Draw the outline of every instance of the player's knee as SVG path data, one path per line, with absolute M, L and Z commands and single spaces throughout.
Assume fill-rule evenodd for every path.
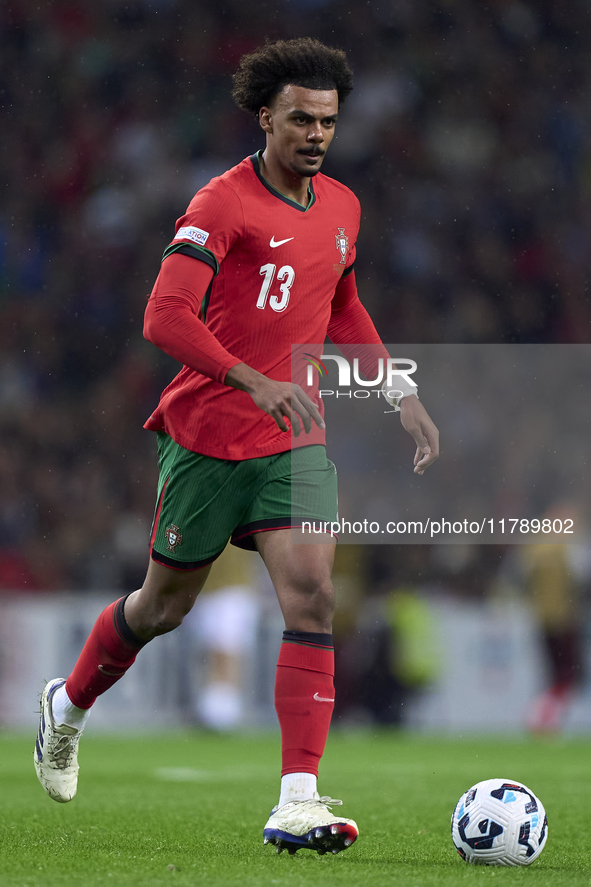
M 155 636 L 156 636 L 168 633 L 179 627 L 182 623 L 184 617 L 176 614 L 166 614 L 160 616 L 155 623 L 151 626 Z
M 324 619 L 330 617 L 331 621 L 335 611 L 335 596 L 334 587 L 330 581 L 326 586 L 321 588 L 319 592 L 318 601 L 319 609 Z
M 152 627 L 159 634 L 164 634 L 174 630 L 179 627 L 190 610 L 193 602 L 189 602 L 172 598 L 162 601 L 154 614 L 155 620 Z
M 321 617 L 333 616 L 335 603 L 334 587 L 330 578 L 320 578 L 316 576 L 302 577 L 294 589 L 298 598 L 305 609 Z
M 146 605 L 142 607 L 137 615 L 137 621 L 141 623 L 142 636 L 150 635 L 152 638 L 173 631 L 181 625 L 184 618 L 190 610 L 194 599 L 180 599 L 166 595 L 153 598 Z

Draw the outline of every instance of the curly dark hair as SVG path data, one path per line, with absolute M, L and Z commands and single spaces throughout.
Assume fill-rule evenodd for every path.
M 233 79 L 234 88 L 231 96 L 239 107 L 256 115 L 262 106 L 268 106 L 287 84 L 318 90 L 337 89 L 339 104 L 343 102 L 353 88 L 353 73 L 342 50 L 327 46 L 316 39 L 308 37 L 267 43 L 252 53 L 243 56 Z

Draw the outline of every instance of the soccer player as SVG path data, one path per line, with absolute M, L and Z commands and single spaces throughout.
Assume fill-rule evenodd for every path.
M 69 678 L 49 681 L 42 695 L 40 725 L 34 757 L 38 778 L 52 799 L 66 803 L 76 794 L 78 742 L 93 702 L 127 672 L 142 647 L 158 635 L 175 629 L 192 607 L 212 564 L 228 542 L 258 550 L 271 576 L 286 623 L 277 669 L 274 699 L 281 729 L 282 771 L 279 801 L 264 829 L 264 840 L 293 853 L 301 847 L 336 853 L 353 843 L 359 833 L 354 821 L 333 814 L 331 806 L 342 803 L 317 794 L 318 765 L 325 746 L 334 703 L 332 624 L 334 539 L 325 535 L 323 544 L 293 545 L 290 531 L 301 519 L 336 521 L 336 472 L 326 456 L 321 399 L 308 396 L 291 378 L 291 343 L 323 343 L 327 335 L 337 345 L 369 344 L 385 350 L 358 296 L 353 268 L 360 215 L 359 201 L 347 188 L 319 172 L 333 137 L 340 106 L 352 88 L 352 74 L 343 52 L 307 38 L 267 44 L 242 59 L 234 78 L 234 100 L 257 118 L 266 138 L 265 148 L 212 181 L 197 193 L 177 225 L 146 309 L 144 335 L 183 365 L 145 426 L 158 434 L 160 477 L 147 575 L 142 588 L 114 602 L 101 613 Z M 416 387 L 408 386 L 391 400 L 400 411 L 402 424 L 417 442 L 413 471 L 420 475 L 438 456 L 438 432 L 416 396 Z M 292 473 L 306 488 L 305 509 L 294 519 L 290 499 Z M 291 452 L 292 430 L 298 446 Z

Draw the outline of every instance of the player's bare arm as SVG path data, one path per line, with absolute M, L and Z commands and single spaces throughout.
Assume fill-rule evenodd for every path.
M 402 425 L 408 433 L 412 435 L 417 445 L 414 461 L 414 473 L 421 475 L 439 457 L 439 431 L 429 416 L 423 405 L 415 395 L 410 395 L 400 400 L 400 413 Z
M 312 419 L 322 430 L 325 425 L 317 406 L 299 385 L 270 379 L 244 363 L 240 363 L 231 368 L 226 375 L 224 384 L 248 393 L 259 408 L 271 416 L 282 431 L 289 430 L 284 420 L 284 416 L 290 421 L 295 437 L 299 436 L 303 426 L 305 433 L 309 433 L 312 427 Z

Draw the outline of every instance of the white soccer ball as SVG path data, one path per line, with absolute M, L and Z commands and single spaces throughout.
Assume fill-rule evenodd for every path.
M 521 783 L 507 779 L 489 779 L 476 784 L 463 794 L 456 806 L 451 821 L 453 842 L 458 852 L 466 862 L 485 865 L 524 866 L 530 865 L 541 853 L 548 837 L 548 824 L 544 807 L 531 790 Z

